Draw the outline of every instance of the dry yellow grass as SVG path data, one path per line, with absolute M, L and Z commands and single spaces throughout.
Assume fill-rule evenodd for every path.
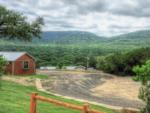
M 133 100 L 139 100 L 138 98 L 138 94 L 140 86 L 140 83 L 136 82 L 135 82 L 130 78 L 132 77 L 119 77 L 113 76 L 112 79 L 103 80 L 105 81 L 104 84 L 97 85 L 96 87 L 91 90 L 93 93 L 93 95 L 100 96 L 111 96 L 109 95 L 119 97 L 126 99 Z

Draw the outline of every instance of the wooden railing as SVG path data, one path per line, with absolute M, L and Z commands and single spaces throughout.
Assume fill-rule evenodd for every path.
M 30 108 L 30 112 L 28 113 L 36 113 L 37 100 L 38 100 L 54 104 L 58 106 L 63 106 L 63 107 L 72 109 L 81 111 L 83 113 L 105 113 L 103 112 L 102 112 L 90 109 L 89 106 L 89 104 L 84 104 L 83 106 L 79 106 L 77 105 L 71 104 L 64 102 L 63 102 L 56 100 L 48 98 L 46 98 L 42 96 L 38 96 L 38 94 L 36 93 L 32 93 L 31 95 Z

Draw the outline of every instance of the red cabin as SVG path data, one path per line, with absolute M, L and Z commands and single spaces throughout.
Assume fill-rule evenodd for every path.
M 25 52 L 0 52 L 0 56 L 2 56 L 7 60 L 6 71 L 7 74 L 18 75 L 28 75 L 35 74 L 36 72 L 35 64 L 35 60 L 34 57 Z

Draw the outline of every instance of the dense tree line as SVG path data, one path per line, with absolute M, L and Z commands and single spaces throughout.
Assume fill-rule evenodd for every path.
M 75 65 L 79 65 L 86 66 L 87 64 L 88 63 L 90 67 L 96 67 L 96 57 L 105 54 L 107 54 L 106 51 L 104 51 L 98 48 L 94 48 L 88 47 L 90 48 L 85 47 L 81 48 L 82 47 L 72 47 L 54 46 L 16 46 L 6 45 L 8 46 L 2 45 L 0 47 L 0 51 L 25 51 L 27 52 L 36 58 L 37 63 L 37 67 L 44 66 L 58 66 L 63 65 L 61 66 Z
M 150 48 L 145 48 L 137 49 L 127 52 L 123 53 L 111 51 L 106 51 L 102 49 L 98 48 L 84 47 L 77 47 L 57 46 L 27 46 L 23 45 L 18 46 L 10 45 L 1 45 L 0 47 L 0 51 L 25 51 L 27 52 L 36 58 L 37 66 L 37 67 L 44 66 L 57 66 L 59 67 L 73 65 L 78 65 L 87 66 L 87 62 L 89 65 L 89 67 L 93 67 L 103 71 L 106 72 L 114 74 L 123 75 L 133 75 L 134 73 L 132 70 L 132 69 L 135 65 L 139 65 L 143 64 L 146 60 L 150 59 Z
M 101 57 L 97 58 L 97 68 L 106 72 L 120 75 L 132 75 L 135 73 L 132 70 L 132 68 L 136 65 L 140 65 L 144 63 L 145 63 L 146 60 L 150 59 L 150 48 L 140 48 L 142 49 L 137 49 L 129 52 L 123 53 L 117 53 L 110 55 L 109 55 L 105 57 Z
M 37 66 L 37 67 L 44 66 L 57 66 L 59 67 L 73 65 L 78 65 L 87 66 L 87 62 L 89 65 L 89 67 L 93 67 L 103 71 L 106 72 L 114 74 L 123 75 L 131 75 L 135 73 L 132 70 L 132 69 L 135 65 L 139 65 L 143 64 L 146 60 L 150 59 L 150 48 L 145 48 L 137 49 L 127 52 L 123 53 L 111 51 L 106 51 L 102 49 L 98 48 L 84 47 L 79 47 L 51 46 L 27 46 L 23 45 L 18 46 L 10 45 L 1 45 L 0 47 L 0 51 L 25 51 L 27 52 L 36 58 Z

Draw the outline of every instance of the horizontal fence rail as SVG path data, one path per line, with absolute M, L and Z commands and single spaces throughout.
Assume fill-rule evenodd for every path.
M 42 96 L 38 96 L 38 94 L 36 93 L 32 93 L 31 95 L 30 108 L 30 112 L 28 113 L 36 113 L 37 100 L 38 100 L 46 102 L 57 105 L 58 106 L 63 106 L 63 107 L 72 109 L 81 111 L 83 113 L 103 113 L 105 112 L 96 111 L 98 110 L 93 110 L 89 108 L 89 104 L 85 104 L 82 106 L 71 104 L 64 102 L 63 102 L 56 100 L 48 98 L 46 98 Z

